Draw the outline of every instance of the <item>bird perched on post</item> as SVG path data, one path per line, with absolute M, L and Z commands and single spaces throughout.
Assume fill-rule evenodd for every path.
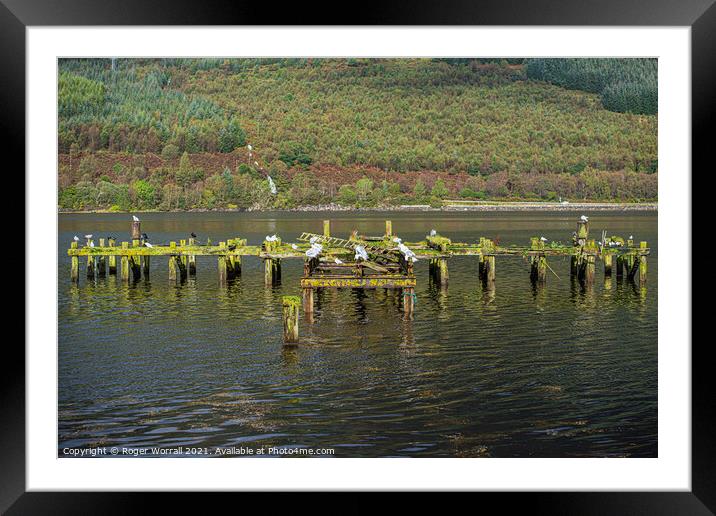
M 368 255 L 364 247 L 360 245 L 356 245 L 354 248 L 355 252 L 355 258 L 356 260 L 361 259 L 365 261 L 368 261 L 369 259 Z
M 430 235 L 431 236 L 436 236 L 437 234 L 436 230 L 432 229 L 431 228 Z
M 584 222 L 588 222 L 588 217 L 584 215 L 583 214 L 580 218 L 580 220 Z
M 77 242 L 79 241 L 79 238 L 76 234 L 73 238 L 74 241 Z
M 139 222 L 140 220 L 136 215 L 132 215 L 133 221 L 135 222 Z
M 543 236 L 541 238 L 540 236 L 540 241 L 545 242 L 546 242 L 549 240 L 547 239 Z

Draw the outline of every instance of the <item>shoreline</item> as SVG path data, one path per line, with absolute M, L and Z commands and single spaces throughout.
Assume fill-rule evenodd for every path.
M 58 214 L 139 213 L 182 213 L 247 212 L 363 212 L 446 212 L 462 211 L 492 212 L 529 211 L 561 211 L 565 212 L 576 211 L 658 211 L 658 203 L 615 203 L 605 202 L 601 203 L 579 202 L 565 204 L 559 203 L 533 202 L 488 202 L 478 203 L 447 202 L 441 207 L 432 207 L 428 205 L 407 205 L 376 207 L 363 207 L 359 208 L 336 205 L 320 205 L 283 209 L 274 208 L 270 209 L 231 209 L 227 208 L 207 209 L 175 210 L 139 210 L 121 211 L 99 210 L 58 210 Z

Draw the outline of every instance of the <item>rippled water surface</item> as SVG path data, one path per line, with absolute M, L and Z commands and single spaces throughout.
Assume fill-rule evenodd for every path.
M 59 215 L 59 455 L 65 447 L 127 446 L 134 447 L 287 447 L 334 448 L 336 456 L 492 457 L 657 456 L 657 217 L 655 213 L 591 213 L 591 232 L 597 238 L 602 231 L 650 242 L 648 289 L 614 280 L 607 286 L 599 263 L 594 288 L 588 292 L 571 283 L 567 258 L 551 258 L 547 287 L 535 291 L 529 281 L 529 265 L 520 257 L 497 257 L 495 296 L 481 289 L 475 256 L 449 259 L 450 284 L 445 291 L 429 283 L 427 261 L 415 264 L 418 281 L 414 320 L 404 320 L 398 294 L 387 291 L 326 291 L 317 296 L 315 323 L 300 322 L 301 346 L 290 350 L 282 347 L 281 295 L 300 293 L 301 260 L 283 260 L 282 284 L 272 289 L 263 286 L 263 269 L 258 257 L 243 257 L 243 275 L 225 288 L 218 287 L 216 258 L 197 257 L 197 276 L 178 286 L 168 281 L 166 258 L 152 259 L 150 279 L 126 287 L 115 276 L 88 282 L 82 269 L 79 286 L 72 286 L 67 248 L 74 234 L 130 238 L 127 214 Z M 354 227 L 362 234 L 383 234 L 385 218 L 393 220 L 393 231 L 409 241 L 422 239 L 432 227 L 455 241 L 474 242 L 484 235 L 506 244 L 528 244 L 530 235 L 568 241 L 579 213 L 517 213 L 255 213 L 143 214 L 142 227 L 157 244 L 184 238 L 192 231 L 215 242 L 239 236 L 256 245 L 273 232 L 290 242 L 303 231 L 321 232 L 323 218 L 331 218 L 333 236 L 347 236 Z

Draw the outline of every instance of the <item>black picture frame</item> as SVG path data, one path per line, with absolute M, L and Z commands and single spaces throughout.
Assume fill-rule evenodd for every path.
M 701 164 L 706 172 L 707 146 L 711 146 L 707 124 L 714 119 L 714 93 L 716 89 L 716 0 L 598 0 L 587 2 L 568 0 L 456 0 L 437 2 L 415 0 L 408 5 L 394 0 L 345 5 L 347 16 L 335 15 L 337 4 L 281 4 L 280 8 L 238 0 L 231 2 L 216 1 L 160 0 L 152 2 L 145 0 L 106 1 L 98 0 L 0 0 L 0 128 L 5 149 L 25 149 L 25 31 L 28 26 L 97 25 L 279 25 L 300 23 L 314 25 L 494 25 L 691 26 L 692 74 L 692 154 L 693 170 Z M 556 514 L 713 514 L 716 509 L 716 444 L 711 427 L 716 406 L 711 397 L 715 384 L 707 354 L 707 342 L 702 346 L 692 346 L 692 492 L 647 492 L 483 494 L 500 500 L 502 511 L 516 505 L 528 505 L 530 512 Z M 0 510 L 9 514 L 81 514 L 142 512 L 146 509 L 144 497 L 161 497 L 166 509 L 174 502 L 185 503 L 182 496 L 157 494 L 139 496 L 131 493 L 91 493 L 25 492 L 25 350 L 10 338 L 6 338 L 0 400 L 3 413 L 0 419 L 0 479 Z M 24 152 L 13 151 L 19 158 L 16 167 L 24 167 Z M 671 342 L 675 346 L 690 347 L 692 342 Z

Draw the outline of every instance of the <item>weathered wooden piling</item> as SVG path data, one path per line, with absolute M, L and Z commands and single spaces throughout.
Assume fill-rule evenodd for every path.
M 222 285 L 226 284 L 227 278 L 227 260 L 226 255 L 218 255 L 218 276 L 219 284 Z M 219 247 L 223 249 L 226 247 L 226 242 L 219 242 Z
M 87 261 L 86 274 L 88 279 L 94 279 L 95 275 L 95 258 L 92 254 L 87 256 Z M 87 244 L 90 247 L 92 247 L 93 241 L 88 239 Z
M 121 278 L 124 283 L 129 283 L 129 257 L 126 255 L 121 255 Z M 129 243 L 125 241 L 121 243 L 122 249 L 129 249 Z
M 73 255 L 71 258 L 71 281 L 76 283 L 79 282 L 79 257 Z M 71 249 L 78 249 L 78 243 L 76 242 L 71 242 Z
M 449 278 L 448 267 L 446 258 L 438 258 L 437 261 L 436 266 L 437 282 L 442 286 L 447 286 Z
M 305 314 L 313 313 L 314 309 L 314 289 L 310 287 L 305 287 L 301 290 L 303 295 L 302 297 L 303 309 Z
M 485 255 L 481 254 L 478 257 L 478 277 L 481 281 L 482 280 L 484 279 L 485 267 L 485 263 L 484 256 Z
M 414 287 L 404 287 L 403 290 L 403 309 L 404 313 L 408 314 L 412 314 L 414 311 L 415 298 Z
M 138 281 L 141 277 L 141 273 L 140 256 L 129 256 L 129 263 L 132 273 L 133 281 Z M 132 243 L 132 247 L 140 247 L 140 239 L 133 239 Z
M 608 252 L 606 253 L 605 253 L 603 257 L 604 265 L 604 273 L 605 277 L 610 277 L 612 276 L 613 254 Z
M 188 262 L 188 256 L 182 254 L 180 258 L 181 261 L 185 268 L 187 266 Z M 181 239 L 179 243 L 180 247 L 185 247 L 187 242 L 185 239 Z
M 579 270 L 579 259 L 578 255 L 575 254 L 570 256 L 570 277 L 574 278 L 577 277 Z
M 330 220 L 323 220 L 323 234 L 325 237 L 329 237 L 331 236 L 330 227 Z
M 133 220 L 132 222 L 131 231 L 131 236 L 132 240 L 139 239 L 141 239 L 141 222 L 137 220 Z
M 98 257 L 97 266 L 97 271 L 98 277 L 106 277 L 106 256 L 102 255 Z M 100 237 L 99 242 L 99 247 L 105 247 L 105 239 Z
M 393 234 L 392 229 L 392 221 L 390 220 L 386 220 L 385 223 L 385 237 L 388 238 L 392 237 Z
M 592 254 L 587 254 L 585 262 L 585 274 L 584 278 L 585 284 L 589 285 L 593 285 L 594 281 L 595 273 L 595 265 L 596 257 Z
M 109 255 L 108 258 L 108 271 L 110 275 L 116 275 L 116 256 L 114 255 Z M 108 246 L 110 247 L 114 247 L 115 245 L 115 239 L 113 238 L 109 238 L 108 241 Z
M 297 296 L 283 296 L 282 300 L 283 314 L 283 340 L 285 345 L 294 345 L 298 343 L 299 339 L 299 307 L 301 304 L 301 298 Z
M 191 254 L 188 258 L 188 271 L 189 275 L 196 275 L 196 256 Z M 194 238 L 190 238 L 188 241 L 190 247 L 196 246 L 196 242 Z
M 496 273 L 495 266 L 495 255 L 486 255 L 485 258 L 485 270 L 484 274 L 486 287 L 491 290 L 494 289 Z
M 617 280 L 621 280 L 623 278 L 624 270 L 624 258 L 621 254 L 616 257 L 616 274 Z
M 142 272 L 146 280 L 147 278 L 148 280 L 150 273 L 150 256 L 143 256 L 142 259 L 142 266 L 143 270 Z
M 646 284 L 647 276 L 647 257 L 643 252 L 639 256 L 639 281 L 642 286 Z M 641 240 L 640 245 L 640 249 L 645 250 L 647 247 L 647 242 Z

